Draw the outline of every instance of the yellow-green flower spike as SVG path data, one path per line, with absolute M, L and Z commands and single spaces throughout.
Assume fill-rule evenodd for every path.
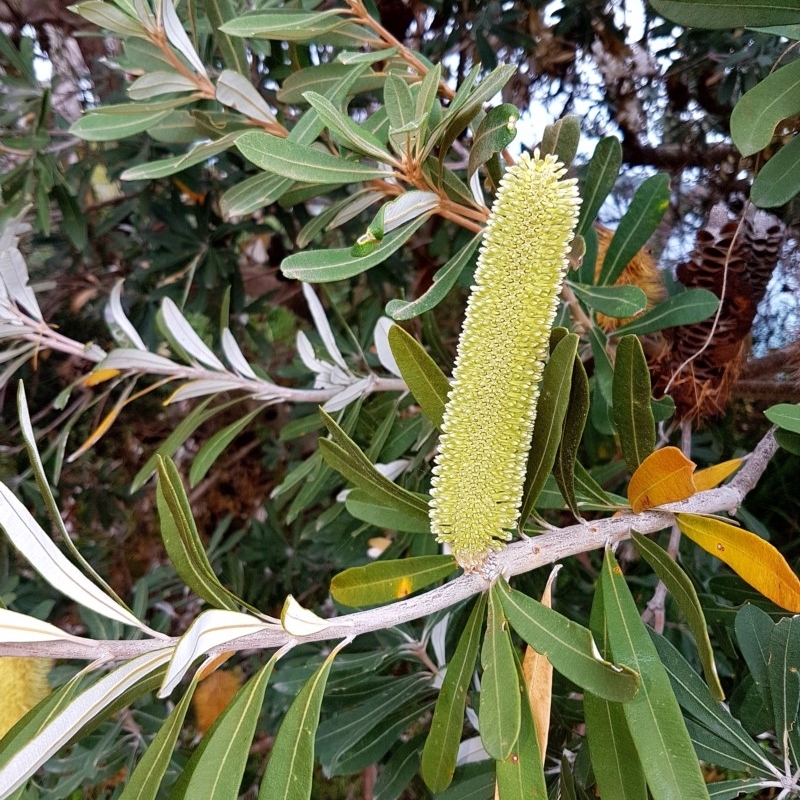
M 526 155 L 503 176 L 486 228 L 460 340 L 451 388 L 445 410 L 439 451 L 433 471 L 430 511 L 431 527 L 438 540 L 449 544 L 458 563 L 468 572 L 479 570 L 492 550 L 499 549 L 517 523 L 541 377 L 577 217 L 580 203 L 575 180 L 562 178 L 566 170 L 552 154 L 541 158 L 537 150 L 532 157 Z

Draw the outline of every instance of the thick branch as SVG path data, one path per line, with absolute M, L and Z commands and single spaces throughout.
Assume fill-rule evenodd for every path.
M 639 514 L 629 512 L 601 520 L 577 524 L 512 544 L 493 556 L 484 574 L 466 574 L 419 596 L 378 608 L 346 615 L 330 620 L 330 627 L 298 640 L 281 629 L 265 631 L 236 640 L 212 650 L 211 654 L 257 648 L 273 649 L 289 643 L 338 639 L 393 627 L 450 607 L 486 589 L 497 576 L 512 577 L 580 553 L 594 550 L 628 539 L 633 529 L 642 534 L 656 533 L 672 525 L 675 513 L 709 514 L 722 511 L 735 512 L 749 491 L 755 486 L 778 447 L 771 430 L 763 438 L 734 479 L 727 485 L 697 494 L 686 500 Z M 99 659 L 115 660 L 126 659 L 177 643 L 177 638 L 170 640 L 87 641 L 86 645 L 69 642 L 52 642 L 21 644 L 0 644 L 0 655 L 31 656 L 92 660 Z

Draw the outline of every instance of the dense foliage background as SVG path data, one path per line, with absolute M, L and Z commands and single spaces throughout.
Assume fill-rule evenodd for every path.
M 166 516 L 153 480 L 159 454 L 173 459 L 176 473 L 161 465 L 161 492 L 180 473 L 211 569 L 230 595 L 277 619 L 288 595 L 325 618 L 380 601 L 345 602 L 330 591 L 333 576 L 369 562 L 439 554 L 438 543 L 378 503 L 317 441 L 338 430 L 317 411 L 321 404 L 353 442 L 417 499 L 427 491 L 437 431 L 430 400 L 403 392 L 408 367 L 386 338 L 387 315 L 402 323 L 445 375 L 450 375 L 479 240 L 502 170 L 535 145 L 561 156 L 581 183 L 584 205 L 558 324 L 575 333 L 573 387 L 567 386 L 547 481 L 529 503 L 527 533 L 609 518 L 630 499 L 630 436 L 677 447 L 701 468 L 743 457 L 778 423 L 779 449 L 735 517 L 796 566 L 798 555 L 798 383 L 797 128 L 796 53 L 800 8 L 732 2 L 698 17 L 689 3 L 551 2 L 289 2 L 89 0 L 71 8 L 56 0 L 3 0 L 0 4 L 0 188 L 3 271 L 0 476 L 46 528 L 47 512 L 20 426 L 16 386 L 21 378 L 45 472 L 68 535 L 85 559 L 152 629 L 179 637 L 209 601 L 162 537 Z M 763 585 L 780 581 L 768 568 L 757 590 L 666 524 L 658 540 L 689 576 L 732 716 L 722 719 L 702 643 L 655 556 L 624 542 L 616 552 L 639 610 L 656 631 L 706 782 L 724 781 L 715 797 L 788 797 L 798 793 L 796 778 L 781 786 L 773 774 L 800 766 L 796 714 L 800 693 L 787 676 L 797 661 L 800 633 L 788 611 L 765 598 Z M 496 771 L 476 736 L 477 681 L 466 675 L 470 701 L 455 781 L 432 789 L 418 771 L 445 665 L 450 665 L 472 607 L 464 602 L 359 636 L 332 664 L 316 739 L 313 798 L 492 798 Z M 172 708 L 149 689 L 50 759 L 21 797 L 118 797 Z M 547 738 L 535 710 L 550 797 L 596 797 L 598 757 L 587 747 L 581 687 L 555 671 Z M 278 660 L 227 796 L 257 796 L 279 725 L 331 646 L 314 640 Z M 266 663 L 263 650 L 253 647 L 201 683 L 159 780 L 136 796 L 182 797 L 217 707 Z M 79 635 L 117 641 L 128 629 L 54 591 L 3 538 L 0 542 L 0 603 Z M 603 565 L 600 541 L 563 560 L 552 603 L 563 616 L 586 626 Z M 782 620 L 787 672 L 767 678 L 770 626 Z M 513 586 L 538 600 L 546 589 L 547 569 L 519 574 Z M 622 417 L 622 363 L 640 409 Z M 68 683 L 78 662 L 64 660 L 50 672 L 54 687 Z M 662 790 L 644 767 L 653 797 L 683 797 L 680 787 Z M 690 667 L 706 669 L 707 686 Z

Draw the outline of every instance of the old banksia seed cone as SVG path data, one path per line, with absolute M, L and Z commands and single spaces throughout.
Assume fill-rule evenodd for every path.
M 479 570 L 492 549 L 498 549 L 517 523 L 541 377 L 548 350 L 549 339 L 580 203 L 575 180 L 562 180 L 566 170 L 552 154 L 541 158 L 538 151 L 508 169 L 501 183 L 486 228 L 458 349 L 452 384 L 444 416 L 439 452 L 433 472 L 430 510 L 431 526 L 439 541 L 448 543 L 459 564 L 468 572 Z

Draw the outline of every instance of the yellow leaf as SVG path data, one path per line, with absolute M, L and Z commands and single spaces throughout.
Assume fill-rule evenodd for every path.
M 689 514 L 676 514 L 677 522 L 684 535 L 729 566 L 746 582 L 777 605 L 795 613 L 800 612 L 800 581 L 776 548 L 755 534 L 717 519 Z
M 120 374 L 120 370 L 111 368 L 103 368 L 92 371 L 84 377 L 83 384 L 88 387 L 92 387 L 116 377 Z
M 694 481 L 697 492 L 704 491 L 714 488 L 731 475 L 740 467 L 743 462 L 743 458 L 738 458 L 726 461 L 704 469 L 699 471 L 694 474 Z
M 238 691 L 242 684 L 241 676 L 239 671 L 219 670 L 210 674 L 199 684 L 192 698 L 192 706 L 194 711 L 196 727 L 201 734 L 205 734 L 228 705 Z
M 632 509 L 636 513 L 658 506 L 686 499 L 694 494 L 696 489 L 693 479 L 695 464 L 691 461 L 676 447 L 668 446 L 655 451 L 643 461 L 633 474 L 628 489 L 628 499 Z

